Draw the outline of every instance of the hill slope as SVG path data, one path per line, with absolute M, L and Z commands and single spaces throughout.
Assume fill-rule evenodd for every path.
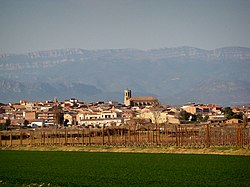
M 229 104 L 250 102 L 249 94 L 250 71 L 250 48 L 236 47 L 228 47 L 209 51 L 190 47 L 173 48 L 155 49 L 146 51 L 133 49 L 94 50 L 72 49 L 65 49 L 35 52 L 24 54 L 0 55 L 0 80 L 1 78 L 0 90 L 1 102 L 16 101 L 20 98 L 26 98 L 31 100 L 52 99 L 56 96 L 61 100 L 71 97 L 75 97 L 89 101 L 92 100 L 100 100 L 113 99 L 122 101 L 123 90 L 127 88 L 132 89 L 135 95 L 153 95 L 160 98 L 161 102 L 166 102 L 172 104 L 176 104 L 190 101 L 199 102 L 216 102 L 219 104 Z M 10 84 L 6 87 L 7 81 Z

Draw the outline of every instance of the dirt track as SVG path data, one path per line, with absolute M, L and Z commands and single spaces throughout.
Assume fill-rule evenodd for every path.
M 93 152 L 119 152 L 140 153 L 166 153 L 187 154 L 209 154 L 230 155 L 243 155 L 250 156 L 250 149 L 237 148 L 233 147 L 222 147 L 200 148 L 190 148 L 168 147 L 122 147 L 102 146 L 13 146 L 9 147 L 0 147 L 0 150 L 16 150 L 37 151 L 72 151 Z

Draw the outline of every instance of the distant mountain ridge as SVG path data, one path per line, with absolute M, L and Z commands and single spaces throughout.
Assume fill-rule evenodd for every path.
M 68 56 L 75 55 L 82 55 L 87 56 L 94 55 L 103 56 L 108 55 L 115 52 L 116 53 L 125 54 L 130 56 L 141 55 L 143 54 L 147 56 L 153 55 L 157 55 L 161 54 L 166 57 L 191 56 L 195 56 L 200 55 L 204 57 L 225 57 L 229 58 L 234 57 L 238 58 L 239 57 L 247 59 L 250 59 L 250 48 L 246 47 L 229 47 L 219 48 L 211 50 L 200 49 L 195 47 L 181 46 L 183 47 L 169 48 L 164 48 L 144 50 L 134 49 L 130 48 L 124 49 L 106 49 L 92 50 L 88 50 L 77 48 L 58 49 L 43 51 L 39 51 L 29 52 L 21 54 L 0 54 L 0 58 L 7 58 L 16 56 L 21 57 L 27 57 L 32 59 L 43 58 L 55 58 Z
M 250 71 L 250 48 L 242 47 L 228 47 L 211 50 L 207 50 L 191 47 L 178 47 L 176 48 L 167 48 L 146 50 L 130 49 L 120 49 L 86 50 L 77 48 L 73 49 L 62 49 L 33 52 L 21 54 L 4 54 L 0 55 L 0 102 L 15 101 L 21 97 L 36 99 L 53 98 L 54 96 L 63 99 L 75 96 L 88 100 L 94 99 L 98 100 L 109 99 L 113 99 L 122 101 L 122 90 L 128 87 L 134 90 L 135 95 L 153 95 L 160 98 L 161 102 L 167 102 L 171 104 L 183 103 L 188 101 L 211 102 L 220 102 L 217 104 L 230 104 L 235 103 L 250 102 L 248 85 L 250 80 L 249 69 Z M 232 90 L 230 82 L 233 82 L 238 91 Z M 217 91 L 224 94 L 223 97 Z M 67 84 L 72 87 L 66 87 Z
M 0 55 L 0 68 L 11 69 L 20 68 L 30 68 L 51 67 L 61 63 L 69 62 L 73 62 L 77 60 L 82 61 L 92 59 L 93 57 L 97 59 L 102 59 L 112 60 L 119 59 L 128 60 L 132 59 L 141 60 L 153 60 L 151 61 L 167 59 L 182 58 L 199 59 L 208 61 L 215 60 L 227 60 L 225 59 L 233 60 L 250 60 L 250 48 L 242 47 L 229 47 L 221 48 L 213 50 L 208 50 L 200 49 L 192 47 L 179 47 L 177 48 L 167 48 L 147 50 L 127 49 L 115 49 L 93 50 L 85 50 L 77 48 L 65 49 L 61 49 L 45 51 L 31 52 L 23 54 L 4 54 Z

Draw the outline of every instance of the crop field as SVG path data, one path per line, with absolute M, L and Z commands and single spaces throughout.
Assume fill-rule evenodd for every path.
M 2 150 L 0 153 L 0 186 L 250 186 L 250 156 L 206 155 L 179 154 L 137 153 L 115 153 L 79 152 L 27 151 L 16 151 Z

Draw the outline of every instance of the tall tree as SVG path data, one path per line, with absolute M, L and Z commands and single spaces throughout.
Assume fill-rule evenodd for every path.
M 53 108 L 54 124 L 55 125 L 63 124 L 64 119 L 63 116 L 62 112 L 60 111 L 62 110 L 60 105 L 54 105 Z
M 26 128 L 29 123 L 28 119 L 27 121 L 26 119 L 23 124 L 24 124 L 24 125 Z
M 232 107 L 226 107 L 222 110 L 224 113 L 224 115 L 226 119 L 232 119 L 234 114 L 234 113 L 231 108 Z
M 11 121 L 8 117 L 8 119 L 6 119 L 5 125 L 5 129 L 8 130 L 8 128 L 11 124 Z
M 226 107 L 222 110 L 224 113 L 224 115 L 226 119 L 230 119 L 234 118 L 239 119 L 243 119 L 243 113 L 242 112 L 238 113 L 234 113 L 231 108 L 232 107 Z
M 191 114 L 184 110 L 182 110 L 181 112 L 180 110 L 179 117 L 180 120 L 188 121 L 191 115 Z
M 243 123 L 245 127 L 248 123 L 248 117 L 246 113 L 243 117 Z

